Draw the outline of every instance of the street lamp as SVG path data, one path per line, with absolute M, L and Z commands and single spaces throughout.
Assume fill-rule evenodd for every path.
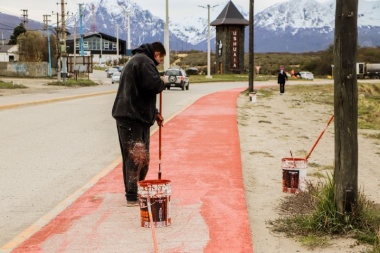
M 166 0 L 166 17 L 164 35 L 164 45 L 166 52 L 166 54 L 164 58 L 164 70 L 167 70 L 170 66 L 170 55 L 169 42 L 170 38 L 169 31 L 169 13 L 168 0 Z
M 133 7 L 129 4 L 126 9 L 121 5 L 118 5 L 121 7 L 125 14 L 124 17 L 124 27 L 126 30 L 127 37 L 126 42 L 126 55 L 127 57 L 131 48 L 130 41 L 130 15 L 133 10 Z
M 126 11 L 127 19 L 127 53 L 128 55 L 128 51 L 131 49 L 130 38 L 130 17 L 131 9 L 130 11 L 129 6 Z
M 208 41 L 207 58 L 207 73 L 206 78 L 212 78 L 212 76 L 210 74 L 210 43 L 210 6 L 208 3 L 207 7 L 205 6 L 200 6 L 199 4 L 199 7 L 203 8 L 207 8 L 208 10 Z M 219 5 L 215 5 L 211 7 L 212 8 L 213 8 Z
M 48 58 L 49 66 L 49 76 L 52 77 L 52 70 L 51 55 L 50 39 L 50 27 L 48 24 L 47 29 L 48 45 L 48 56 L 49 60 Z

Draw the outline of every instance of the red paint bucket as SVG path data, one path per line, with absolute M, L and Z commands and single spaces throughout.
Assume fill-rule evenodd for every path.
M 138 182 L 138 192 L 140 204 L 141 226 L 147 228 L 151 227 L 149 215 L 148 204 L 151 207 L 152 219 L 155 227 L 165 227 L 171 225 L 170 208 L 171 186 L 171 180 L 144 180 Z
M 307 160 L 304 158 L 282 158 L 282 191 L 288 193 L 297 193 L 306 190 L 306 178 Z

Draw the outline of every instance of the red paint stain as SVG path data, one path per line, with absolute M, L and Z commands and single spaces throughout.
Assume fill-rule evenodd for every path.
M 124 191 L 121 173 L 121 164 L 120 164 L 91 188 L 89 189 L 71 205 L 63 211 L 55 218 L 44 227 L 25 241 L 12 251 L 12 253 L 43 253 L 42 245 L 46 241 L 56 235 L 63 234 L 69 230 L 75 223 L 79 219 L 96 211 L 103 202 L 103 198 L 99 197 L 103 194 L 108 193 L 113 193 L 117 192 L 121 193 Z M 65 248 L 67 247 L 67 242 L 63 241 L 60 246 L 58 252 L 65 252 Z M 102 222 L 99 220 L 98 225 Z
M 186 206 L 202 203 L 201 213 L 209 229 L 209 241 L 203 251 L 212 253 L 231 252 L 253 252 L 247 208 L 245 199 L 240 151 L 240 145 L 237 126 L 236 105 L 237 97 L 242 90 L 234 89 L 229 92 L 215 93 L 204 97 L 165 125 L 162 136 L 162 173 L 163 177 L 172 181 L 172 199 L 180 200 L 180 205 Z M 153 136 L 151 144 L 151 167 L 148 177 L 152 178 L 156 177 L 157 159 L 157 136 Z M 192 147 L 190 151 L 183 146 Z M 175 217 L 173 217 L 173 224 L 175 224 Z

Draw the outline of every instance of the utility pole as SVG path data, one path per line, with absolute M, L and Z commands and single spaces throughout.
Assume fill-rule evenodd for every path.
M 249 11 L 249 92 L 254 92 L 254 45 L 254 0 L 249 0 L 250 4 Z
M 57 17 L 56 25 L 57 43 L 57 48 L 58 52 L 57 59 L 57 81 L 60 82 L 61 80 L 61 48 L 60 44 L 61 36 L 61 31 L 62 33 L 60 26 L 59 18 L 59 14 L 60 13 L 56 12 L 56 19 Z M 51 13 L 54 14 L 54 12 Z
M 126 11 L 127 15 L 127 50 L 131 50 L 130 35 L 130 15 L 131 11 L 127 9 Z
M 75 15 L 74 31 L 74 38 L 73 43 L 74 41 L 73 45 L 74 49 L 74 54 L 73 69 L 76 77 L 77 77 L 76 72 L 76 50 L 77 52 L 76 48 L 77 30 L 77 20 Z
M 166 0 L 166 17 L 165 21 L 164 40 L 164 45 L 166 52 L 166 54 L 164 58 L 164 71 L 170 68 L 170 53 L 169 42 L 170 38 L 169 31 L 169 4 L 168 0 Z
M 334 48 L 334 105 L 335 157 L 334 180 L 335 204 L 338 212 L 342 214 L 354 214 L 357 201 L 358 185 L 358 142 L 357 133 L 358 111 L 358 95 L 356 69 L 357 41 L 358 37 L 357 21 L 358 17 L 358 0 L 336 0 Z
M 49 67 L 48 65 L 49 71 L 49 76 L 52 77 L 52 73 L 51 58 L 50 40 L 50 27 L 48 23 L 50 22 L 49 17 L 52 15 L 43 15 L 44 30 L 47 31 L 48 50 L 48 57 Z
M 215 5 L 211 7 L 210 6 L 208 3 L 207 7 L 203 6 L 198 6 L 202 8 L 207 8 L 208 10 L 208 40 L 207 57 L 207 73 L 206 78 L 212 78 L 212 76 L 210 74 L 211 62 L 210 64 L 211 58 L 210 40 L 211 35 L 210 30 L 210 8 L 213 8 L 219 5 Z
M 24 27 L 27 31 L 28 27 L 28 10 L 24 9 L 20 10 L 24 13 L 22 15 L 23 17 L 23 21 Z
M 119 65 L 119 26 L 120 25 L 116 24 L 116 36 L 117 40 L 116 42 L 117 58 L 117 63 L 115 64 Z
M 84 56 L 84 42 L 83 25 L 83 4 L 79 4 L 79 11 L 80 27 L 80 56 Z
M 61 0 L 61 18 L 62 24 L 61 22 L 62 27 L 61 32 L 62 30 L 62 40 L 60 41 L 61 49 L 62 68 L 62 73 L 63 81 L 65 81 L 67 76 L 67 62 L 66 43 L 66 37 L 67 33 L 66 29 L 66 25 L 65 18 L 66 20 L 65 13 L 65 0 Z

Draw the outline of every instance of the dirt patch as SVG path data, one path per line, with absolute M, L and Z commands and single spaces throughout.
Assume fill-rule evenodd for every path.
M 67 87 L 57 86 L 48 85 L 49 82 L 52 82 L 56 80 L 46 79 L 36 79 L 12 78 L 6 77 L 8 78 L 0 78 L 2 81 L 11 83 L 16 84 L 21 84 L 27 87 L 28 88 L 6 89 L 0 89 L 0 96 L 5 96 L 22 94 L 26 94 L 45 93 L 49 93 L 53 92 L 57 90 L 67 89 Z
M 355 240 L 347 238 L 333 238 L 327 247 L 310 250 L 305 248 L 295 238 L 288 238 L 283 234 L 272 233 L 269 223 L 280 217 L 285 212 L 300 211 L 297 202 L 292 206 L 284 208 L 281 204 L 290 193 L 282 193 L 282 176 L 281 159 L 290 157 L 290 150 L 292 150 L 294 157 L 305 158 L 333 113 L 333 105 L 311 103 L 311 99 L 306 99 L 297 93 L 286 91 L 284 95 L 280 95 L 277 91 L 271 96 L 264 96 L 260 89 L 257 94 L 257 102 L 253 103 L 249 101 L 248 95 L 240 95 L 238 99 L 238 122 L 241 146 L 244 182 L 253 242 L 254 252 L 299 252 L 308 253 L 314 252 L 325 253 L 348 252 L 359 252 L 366 247 L 356 244 Z M 370 200 L 380 203 L 380 196 L 377 192 L 380 184 L 380 171 L 377 166 L 380 162 L 380 145 L 379 140 L 368 138 L 368 130 L 364 131 L 360 130 L 358 135 L 359 143 L 359 187 Z M 333 123 L 329 126 L 308 160 L 307 179 L 313 182 L 324 179 L 325 173 L 331 173 L 334 165 L 334 128 Z M 380 131 L 370 131 L 372 135 L 379 134 Z M 310 207 L 305 206 L 305 212 Z

